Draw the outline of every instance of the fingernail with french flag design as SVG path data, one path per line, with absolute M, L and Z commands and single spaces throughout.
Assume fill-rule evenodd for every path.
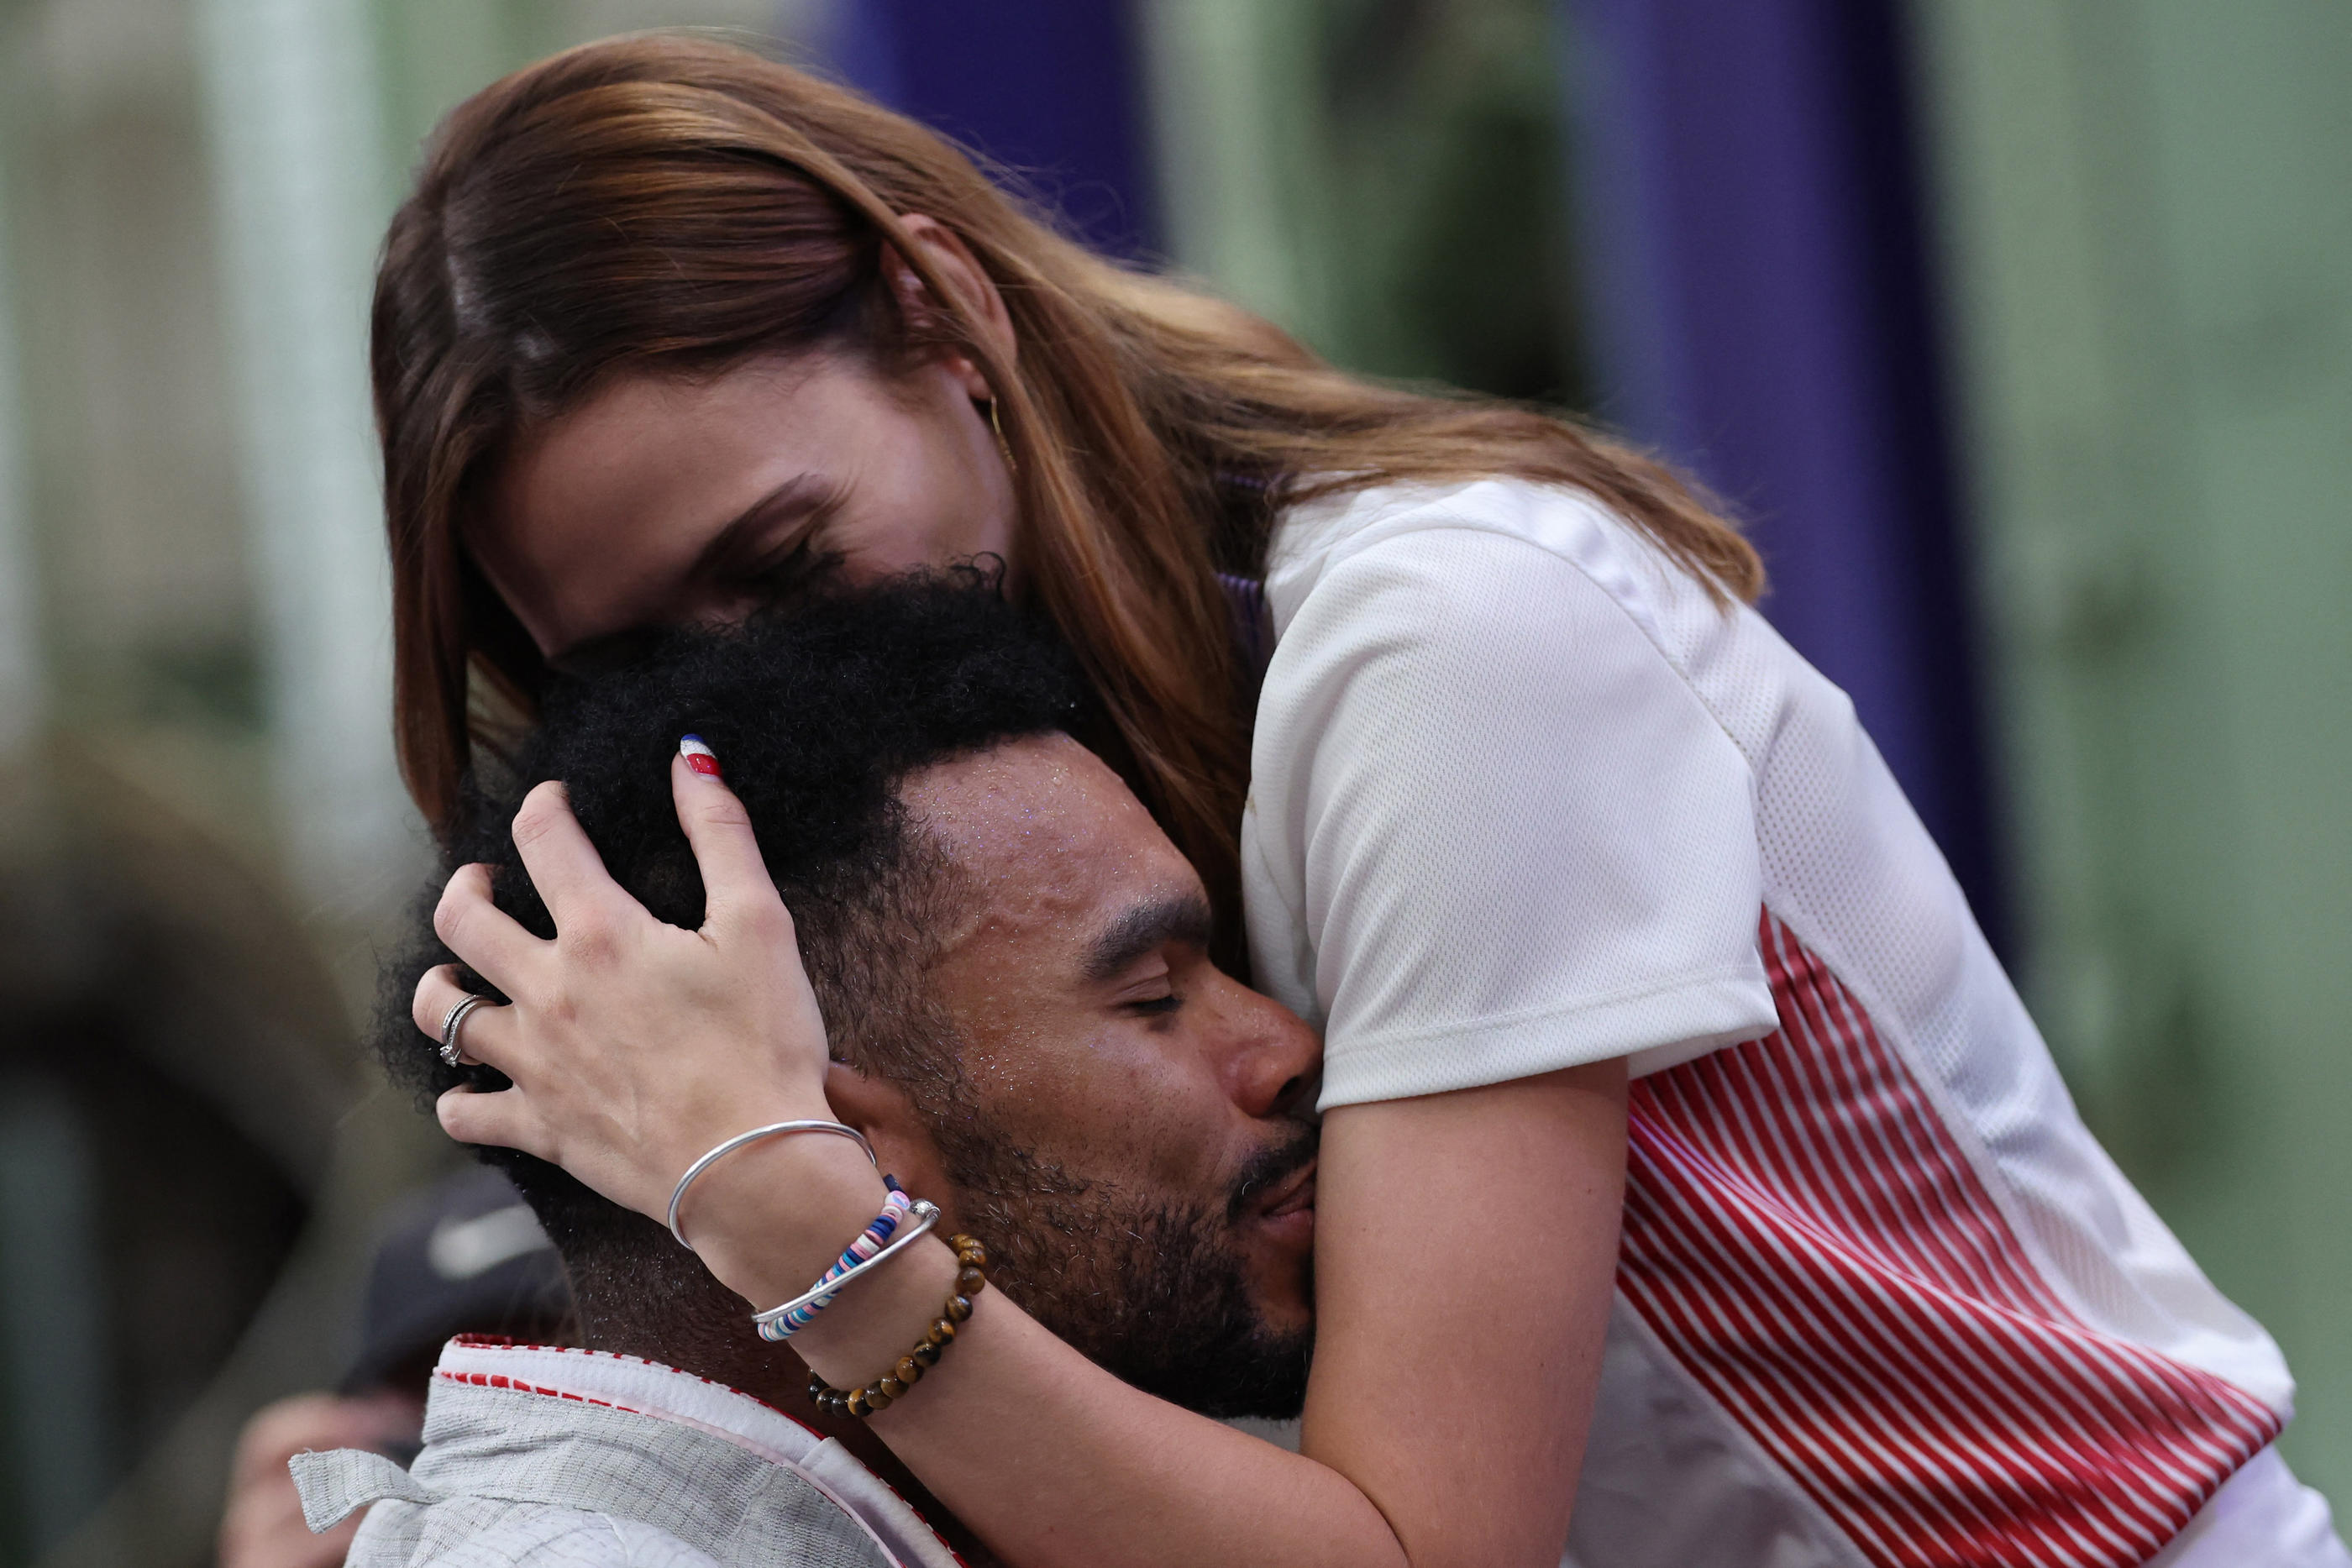
M 713 751 L 698 736 L 689 734 L 681 737 L 678 750 L 688 765 L 696 773 L 714 779 L 724 779 L 720 766 Z

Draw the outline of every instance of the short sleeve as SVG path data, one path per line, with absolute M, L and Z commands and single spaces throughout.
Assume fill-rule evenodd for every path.
M 1523 537 L 1469 526 L 1392 533 L 1325 567 L 1284 627 L 1260 702 L 1244 858 L 1252 944 L 1261 984 L 1326 1028 L 1325 1107 L 1489 1084 L 1599 1060 L 1670 1051 L 1677 1059 L 1770 1030 L 1775 1010 L 1755 941 L 1762 893 L 1753 776 L 1742 753 L 1629 611 L 1573 561 Z

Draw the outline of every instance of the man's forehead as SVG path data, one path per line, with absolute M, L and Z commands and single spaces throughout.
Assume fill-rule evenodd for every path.
M 901 800 L 966 871 L 982 873 L 1108 839 L 1129 850 L 1166 839 L 1123 781 L 1093 753 L 1064 734 L 1025 737 L 956 758 L 908 776 L 900 788 Z
M 1181 883 L 1198 887 L 1190 867 L 1127 786 L 1106 764 L 1075 740 L 1059 734 L 1024 738 L 934 766 L 907 779 L 900 797 L 996 917 L 1021 913 L 1069 917 L 1146 888 Z

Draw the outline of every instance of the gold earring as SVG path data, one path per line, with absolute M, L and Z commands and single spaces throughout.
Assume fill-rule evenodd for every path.
M 999 400 L 992 395 L 987 402 L 988 419 L 1001 455 L 1009 472 L 1018 472 L 1018 465 L 1002 426 L 999 410 Z

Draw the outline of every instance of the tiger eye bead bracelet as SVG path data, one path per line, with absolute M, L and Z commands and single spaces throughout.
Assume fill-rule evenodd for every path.
M 899 1398 L 931 1368 L 956 1336 L 958 1325 L 971 1318 L 973 1298 L 986 1287 L 987 1251 L 980 1241 L 960 1233 L 948 1239 L 957 1256 L 959 1269 L 953 1291 L 920 1341 L 879 1378 L 862 1387 L 845 1392 L 829 1385 L 820 1375 L 812 1373 L 807 1391 L 812 1404 L 827 1414 L 866 1418 Z

